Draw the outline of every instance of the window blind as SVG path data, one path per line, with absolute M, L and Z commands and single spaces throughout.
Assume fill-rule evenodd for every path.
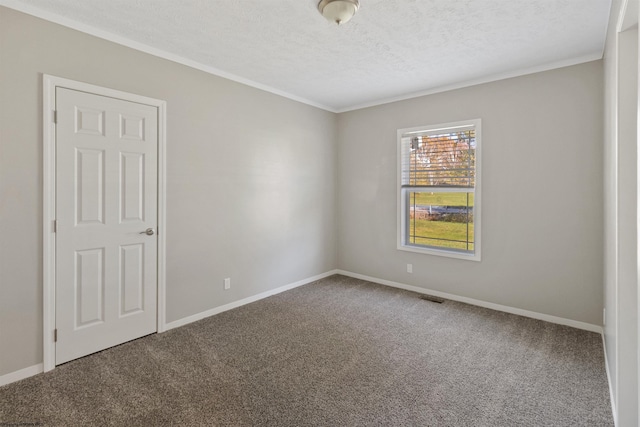
M 454 128 L 412 132 L 406 133 L 401 136 L 401 182 L 403 188 L 436 187 L 461 188 L 473 189 L 475 185 L 475 156 L 476 146 L 475 129 L 473 125 Z

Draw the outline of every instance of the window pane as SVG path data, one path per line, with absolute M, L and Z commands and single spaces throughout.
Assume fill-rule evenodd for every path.
M 412 245 L 455 249 L 467 252 L 474 252 L 474 233 L 473 212 L 474 194 L 465 192 L 409 192 L 409 230 L 408 243 Z
M 475 130 L 440 134 L 435 134 L 428 136 L 412 137 L 408 143 L 410 147 L 409 158 L 405 160 L 409 169 L 408 181 L 402 183 L 414 186 L 453 187 L 468 187 L 473 188 L 475 184 L 476 144 Z

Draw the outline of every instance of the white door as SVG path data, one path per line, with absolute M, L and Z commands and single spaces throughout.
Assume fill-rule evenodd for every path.
M 157 289 L 157 185 L 158 109 L 151 106 L 64 88 L 56 88 L 57 125 L 56 130 L 56 318 L 57 340 L 55 348 L 56 365 L 152 333 L 156 331 Z

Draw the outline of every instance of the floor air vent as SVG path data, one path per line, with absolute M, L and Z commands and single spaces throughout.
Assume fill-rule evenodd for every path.
M 441 298 L 429 295 L 420 295 L 420 297 L 421 299 L 429 301 L 440 304 L 444 302 L 445 300 Z

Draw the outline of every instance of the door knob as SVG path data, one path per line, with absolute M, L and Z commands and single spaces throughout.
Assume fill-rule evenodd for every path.
M 155 230 L 153 228 L 149 228 L 144 231 L 143 231 L 138 234 L 145 234 L 150 236 L 155 234 Z

